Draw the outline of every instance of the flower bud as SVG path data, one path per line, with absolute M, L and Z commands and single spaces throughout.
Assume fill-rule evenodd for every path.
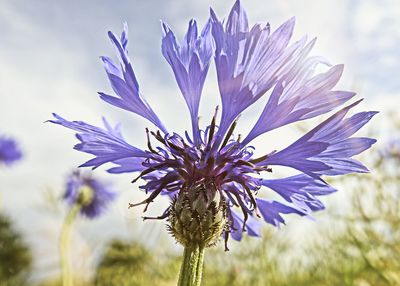
M 226 203 L 219 191 L 215 189 L 212 184 L 199 183 L 190 188 L 183 188 L 172 203 L 169 218 L 169 224 L 168 229 L 178 242 L 185 246 L 198 245 L 204 247 L 208 247 L 216 244 L 227 226 Z
M 85 207 L 91 204 L 94 198 L 94 191 L 91 187 L 84 185 L 79 189 L 79 194 L 78 196 L 77 203 L 81 205 L 83 207 Z

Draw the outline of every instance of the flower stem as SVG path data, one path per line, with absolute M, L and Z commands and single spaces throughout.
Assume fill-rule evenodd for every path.
M 60 241 L 60 253 L 62 277 L 62 286 L 73 286 L 73 278 L 71 269 L 70 252 L 70 243 L 69 245 L 70 238 L 71 226 L 81 207 L 78 203 L 72 206 L 65 219 L 61 230 Z
M 203 267 L 204 247 L 197 245 L 192 245 L 184 248 L 183 261 L 181 267 L 178 283 L 178 286 L 201 286 L 202 271 Z

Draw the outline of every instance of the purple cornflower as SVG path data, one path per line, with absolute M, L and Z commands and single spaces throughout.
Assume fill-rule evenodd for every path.
M 8 166 L 14 163 L 22 158 L 22 153 L 18 146 L 17 142 L 14 140 L 10 138 L 8 138 L 4 136 L 0 136 L 0 164 L 3 163 Z
M 67 179 L 65 192 L 63 197 L 66 202 L 71 206 L 79 204 L 81 214 L 89 218 L 94 218 L 100 215 L 106 208 L 109 203 L 116 197 L 116 193 L 111 191 L 109 185 L 94 178 L 90 174 L 77 171 L 74 171 Z
M 400 159 L 400 138 L 392 138 L 392 139 L 388 141 L 384 147 L 380 150 L 380 154 L 382 157 L 387 159 L 394 158 Z
M 255 148 L 249 144 L 257 137 L 279 127 L 327 113 L 342 105 L 353 97 L 355 92 L 332 90 L 341 77 L 343 65 L 330 66 L 322 57 L 308 56 L 316 40 L 308 41 L 306 36 L 289 45 L 294 26 L 294 17 L 272 32 L 268 24 L 257 24 L 249 28 L 246 14 L 240 2 L 236 1 L 226 21 L 220 21 L 212 9 L 210 19 L 199 34 L 195 20 L 190 21 L 188 30 L 182 42 L 178 42 L 170 28 L 163 23 L 162 53 L 171 67 L 190 112 L 193 131 L 182 136 L 167 130 L 142 95 L 128 55 L 127 24 L 120 38 L 109 32 L 110 39 L 117 51 L 118 64 L 107 57 L 101 57 L 115 96 L 99 93 L 103 100 L 113 105 L 140 115 L 153 123 L 158 130 L 146 132 L 148 142 L 146 151 L 128 144 L 123 137 L 118 126 L 114 128 L 104 119 L 104 129 L 78 121 L 69 121 L 55 114 L 52 122 L 77 131 L 79 142 L 74 148 L 95 156 L 81 166 L 96 168 L 105 163 L 114 164 L 109 173 L 140 172 L 133 182 L 143 179 L 145 183 L 139 187 L 151 195 L 145 200 L 135 205 L 146 204 L 146 208 L 160 194 L 169 196 L 173 203 L 159 218 L 169 218 L 171 232 L 179 228 L 190 234 L 198 228 L 192 221 L 201 221 L 206 215 L 205 209 L 212 208 L 211 221 L 217 217 L 216 213 L 221 210 L 226 222 L 221 230 L 226 239 L 230 233 L 234 239 L 241 240 L 243 231 L 252 236 L 260 236 L 260 218 L 275 226 L 285 222 L 282 214 L 297 214 L 303 216 L 324 208 L 318 197 L 335 192 L 320 176 L 328 176 L 368 172 L 367 168 L 352 157 L 368 149 L 377 140 L 351 136 L 370 120 L 377 112 L 361 112 L 346 118 L 349 110 L 358 104 L 361 99 L 341 109 L 286 148 L 259 156 L 254 156 Z M 222 104 L 221 117 L 216 110 L 208 126 L 198 127 L 198 111 L 203 86 L 212 57 L 215 61 Z M 239 114 L 267 94 L 271 94 L 263 110 L 254 126 L 243 139 L 234 135 Z M 279 179 L 269 179 L 272 166 L 286 166 L 298 171 L 297 175 Z M 280 195 L 283 201 L 268 200 L 257 195 L 272 191 Z M 325 73 L 315 73 L 316 66 L 321 64 L 329 67 Z M 186 210 L 190 210 L 188 223 L 184 223 Z M 184 244 L 186 238 L 176 237 Z

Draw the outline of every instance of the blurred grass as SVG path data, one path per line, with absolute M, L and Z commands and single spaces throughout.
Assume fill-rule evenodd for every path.
M 143 246 L 135 242 L 129 243 L 117 240 L 113 240 L 109 245 L 102 260 L 99 264 L 95 278 L 95 285 L 102 286 L 133 285 L 131 286 L 148 285 L 175 285 L 179 269 L 179 264 L 176 258 L 164 257 L 160 259 L 156 257 L 147 249 Z
M 32 264 L 32 258 L 28 247 L 25 243 L 22 236 L 15 230 L 10 219 L 5 214 L 0 214 L 0 286 L 10 286 L 27 285 L 27 280 Z

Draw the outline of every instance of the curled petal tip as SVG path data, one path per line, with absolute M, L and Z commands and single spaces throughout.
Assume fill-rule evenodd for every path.
M 164 33 L 167 34 L 170 30 L 169 26 L 162 20 L 160 20 L 162 27 Z
M 212 8 L 210 6 L 209 12 L 210 10 L 210 18 L 211 22 L 218 22 L 218 19 L 216 14 Z
M 287 24 L 294 25 L 296 21 L 296 17 L 294 16 L 293 16 L 287 20 L 285 24 Z
M 338 64 L 334 66 L 333 65 L 333 69 L 337 70 L 338 74 L 339 72 L 339 77 L 343 74 L 344 68 L 344 64 Z
M 193 26 L 197 25 L 197 23 L 195 19 L 193 17 L 191 20 L 190 18 L 189 25 L 189 26 Z

